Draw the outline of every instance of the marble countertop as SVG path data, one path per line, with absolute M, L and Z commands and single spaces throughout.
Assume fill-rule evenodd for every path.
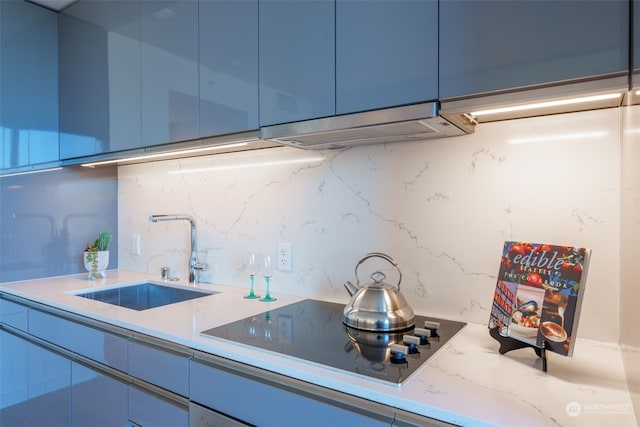
M 118 270 L 107 272 L 107 278 L 89 282 L 83 274 L 0 284 L 0 291 L 193 348 L 418 414 L 463 426 L 525 425 L 548 426 L 600 426 L 606 424 L 634 427 L 638 425 L 625 377 L 620 347 L 613 343 L 602 343 L 578 338 L 573 358 L 568 358 L 548 352 L 548 372 L 541 371 L 541 361 L 531 349 L 516 350 L 505 355 L 498 354 L 498 344 L 489 335 L 486 325 L 470 323 L 415 373 L 401 385 L 393 385 L 291 357 L 269 353 L 223 340 L 200 335 L 202 331 L 299 301 L 304 298 L 287 295 L 277 295 L 278 301 L 268 303 L 243 299 L 245 289 L 230 286 L 199 284 L 194 287 L 222 292 L 218 294 L 144 311 L 135 311 L 79 297 L 73 294 L 83 290 L 94 290 L 116 285 L 150 280 L 160 282 L 155 275 Z M 170 282 L 172 286 L 194 286 L 179 282 Z

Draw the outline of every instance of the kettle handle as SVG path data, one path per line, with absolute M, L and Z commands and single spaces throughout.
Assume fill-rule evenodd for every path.
M 396 268 L 399 274 L 399 279 L 397 285 L 398 291 L 400 291 L 400 285 L 402 278 L 402 273 L 396 262 L 389 256 L 383 253 L 379 252 L 372 252 L 367 254 L 362 258 L 360 260 L 357 264 L 355 268 L 355 275 L 358 286 L 360 282 L 358 276 L 358 267 L 366 260 L 370 258 L 375 258 L 373 257 L 381 258 L 387 261 Z

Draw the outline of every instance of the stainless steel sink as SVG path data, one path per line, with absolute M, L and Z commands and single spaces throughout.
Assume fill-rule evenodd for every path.
M 220 293 L 215 291 L 206 291 L 197 289 L 168 286 L 148 282 L 139 284 L 125 285 L 116 288 L 112 288 L 76 294 L 78 296 L 134 310 L 140 311 L 176 303 Z

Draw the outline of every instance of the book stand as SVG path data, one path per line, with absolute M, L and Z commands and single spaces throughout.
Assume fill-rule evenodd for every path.
M 537 356 L 542 359 L 542 368 L 543 372 L 547 372 L 546 342 L 542 341 L 541 347 L 540 347 L 501 335 L 499 331 L 499 326 L 496 326 L 490 330 L 490 336 L 500 343 L 499 352 L 500 354 L 504 354 L 510 351 L 529 347 L 533 348 Z

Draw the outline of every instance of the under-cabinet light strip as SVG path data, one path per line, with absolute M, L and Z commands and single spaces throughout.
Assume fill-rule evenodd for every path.
M 568 105 L 582 103 L 594 102 L 611 99 L 620 98 L 622 94 L 618 93 L 612 93 L 610 94 L 596 95 L 583 97 L 550 101 L 512 106 L 483 110 L 472 112 L 470 114 L 476 117 L 488 115 L 505 113 L 537 109 Z
M 0 179 L 1 178 L 24 175 L 49 172 L 60 170 L 64 169 L 61 167 L 54 167 L 56 168 L 51 168 L 39 170 L 34 170 L 19 172 L 4 174 L 0 175 Z
M 182 155 L 199 153 L 240 147 L 248 145 L 248 142 L 241 142 L 216 146 L 196 148 L 183 150 L 149 154 L 131 157 L 87 163 L 80 165 L 84 167 L 92 167 L 118 163 L 122 163 L 135 161 L 156 159 Z
M 220 171 L 239 169 L 260 167 L 297 164 L 312 163 L 324 161 L 324 157 L 320 156 L 316 156 L 314 157 L 310 157 L 285 160 L 267 161 L 251 163 L 246 163 L 222 166 L 207 167 L 201 168 L 178 170 L 173 170 L 166 172 L 169 174 L 181 174 L 196 173 Z

